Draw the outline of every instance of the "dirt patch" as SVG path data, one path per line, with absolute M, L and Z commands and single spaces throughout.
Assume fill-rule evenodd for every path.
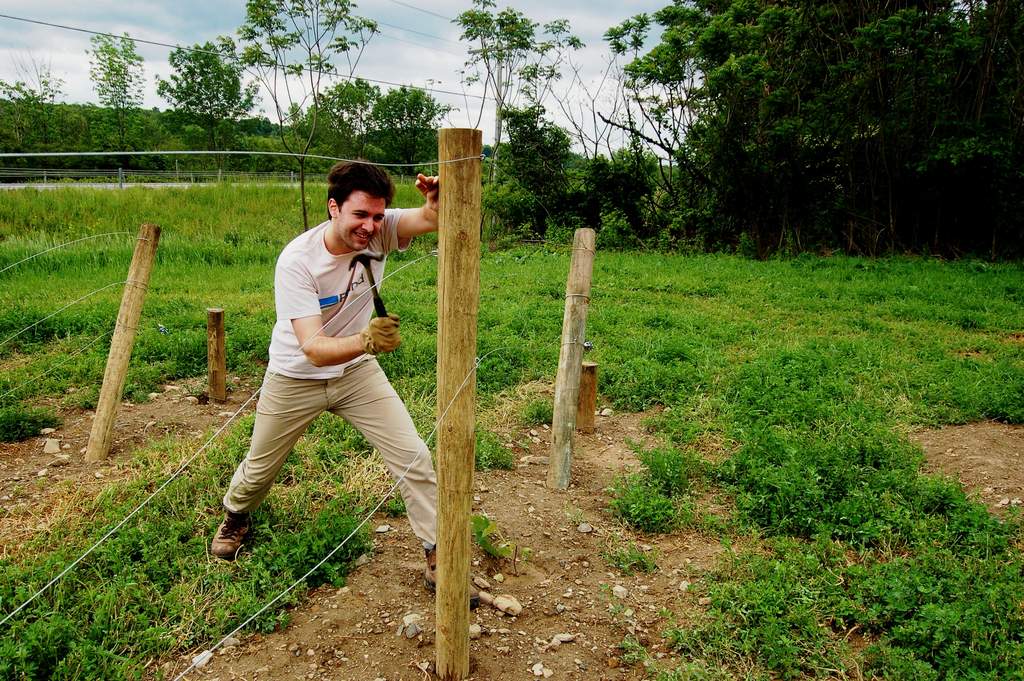
M 944 427 L 936 430 L 920 431 L 911 437 L 923 447 L 926 461 L 924 471 L 930 473 L 939 473 L 957 479 L 969 493 L 975 496 L 995 513 L 1003 513 L 1009 508 L 1022 505 L 1024 497 L 1024 427 L 993 422 L 983 422 L 965 425 Z
M 621 527 L 607 512 L 607 488 L 617 475 L 639 463 L 626 441 L 654 443 L 642 426 L 643 415 L 599 416 L 595 434 L 578 436 L 571 489 L 564 493 L 552 492 L 544 486 L 551 435 L 548 429 L 521 429 L 512 439 L 529 443 L 530 450 L 517 449 L 521 461 L 516 470 L 476 473 L 472 512 L 491 516 L 506 537 L 532 550 L 529 560 L 513 566 L 507 561 L 495 561 L 474 547 L 473 573 L 489 580 L 494 594 L 512 594 L 525 608 L 518 617 L 508 617 L 485 605 L 470 614 L 470 623 L 481 626 L 481 638 L 470 641 L 472 679 L 532 679 L 548 670 L 553 679 L 637 679 L 645 677 L 642 665 L 629 666 L 619 645 L 628 634 L 637 638 L 660 665 L 676 666 L 660 635 L 671 624 L 662 616 L 665 608 L 680 616 L 699 607 L 692 588 L 713 565 L 722 549 L 717 540 L 692 532 L 660 537 L 637 536 Z M 312 592 L 306 604 L 294 610 L 288 628 L 268 635 L 241 633 L 239 644 L 218 652 L 207 666 L 190 674 L 189 678 L 226 679 L 376 679 L 421 681 L 433 677 L 435 601 L 422 585 L 423 553 L 405 518 L 388 518 L 382 514 L 372 520 L 372 526 L 390 525 L 390 531 L 375 534 L 375 547 L 367 562 L 352 573 L 345 588 L 322 587 Z M 651 574 L 624 575 L 606 563 L 601 554 L 622 541 L 633 541 L 656 549 L 658 570 Z M 422 615 L 422 632 L 410 638 L 397 633 L 408 614 Z M 160 668 L 172 678 L 188 665 L 190 656 L 164 662 Z M 555 636 L 570 640 L 551 645 Z
M 46 529 L 74 511 L 79 501 L 93 497 L 112 481 L 131 475 L 131 469 L 123 465 L 124 457 L 142 445 L 167 435 L 198 440 L 206 431 L 221 425 L 247 401 L 258 384 L 240 383 L 236 380 L 225 404 L 209 403 L 204 396 L 193 396 L 195 384 L 166 385 L 164 391 L 143 404 L 122 403 L 116 418 L 110 457 L 104 462 L 86 463 L 84 455 L 94 417 L 93 410 L 62 411 L 62 425 L 53 432 L 16 443 L 0 443 L 0 536 L 3 548 L 0 557 L 6 558 L 16 553 L 20 540 Z M 57 453 L 46 453 L 47 439 L 56 441 Z M 255 409 L 254 400 L 245 406 L 245 412 Z M 49 405 L 59 411 L 59 399 Z

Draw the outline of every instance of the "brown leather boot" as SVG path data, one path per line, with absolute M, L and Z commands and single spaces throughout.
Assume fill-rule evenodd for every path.
M 437 562 L 436 549 L 425 549 L 426 564 L 424 572 L 424 587 L 433 594 L 436 590 L 436 566 Z M 476 609 L 480 602 L 479 590 L 471 583 L 469 585 L 469 600 L 470 609 Z
M 250 528 L 250 517 L 248 513 L 237 513 L 226 511 L 225 519 L 219 526 L 211 544 L 211 552 L 214 556 L 226 560 L 233 560 L 236 556 L 246 535 Z

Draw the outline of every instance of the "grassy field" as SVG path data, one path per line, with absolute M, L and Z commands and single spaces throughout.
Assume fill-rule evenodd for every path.
M 1018 263 L 805 257 L 758 262 L 725 255 L 686 257 L 661 253 L 601 252 L 595 262 L 588 334 L 601 369 L 599 392 L 621 411 L 667 406 L 650 420 L 665 447 L 644 454 L 645 473 L 621 480 L 608 502 L 625 523 L 652 533 L 696 526 L 730 544 L 754 546 L 749 553 L 731 552 L 710 581 L 708 614 L 701 623 L 664 632 L 691 665 L 661 672 L 661 679 L 829 677 L 856 664 L 875 678 L 1010 678 L 1024 669 L 1024 565 L 1019 522 L 996 520 L 949 482 L 918 475 L 921 453 L 906 437 L 913 428 L 988 419 L 1024 423 L 1024 268 Z M 237 425 L 137 517 L 0 633 L 0 678 L 132 678 L 150 659 L 215 640 L 328 552 L 382 493 L 369 451 L 359 435 L 331 420 L 319 421 L 286 472 L 289 479 L 256 516 L 265 541 L 247 562 L 228 569 L 206 565 L 204 546 L 219 518 L 219 494 L 246 445 L 251 419 Z M 63 241 L 114 232 L 29 261 L 0 274 L 0 341 L 91 291 L 124 279 L 138 223 L 153 221 L 164 229 L 126 389 L 128 399 L 142 401 L 161 383 L 205 372 L 205 307 L 225 307 L 230 373 L 255 378 L 262 372 L 273 316 L 272 271 L 279 249 L 299 231 L 296 193 L 286 188 L 227 187 L 158 190 L 10 192 L 0 204 L 0 268 Z M 485 413 L 514 388 L 535 379 L 554 379 L 569 248 L 551 245 L 482 254 L 479 340 L 478 402 Z M 31 435 L 53 415 L 37 409 L 43 398 L 57 396 L 68 407 L 93 406 L 107 348 L 103 341 L 68 359 L 76 350 L 111 330 L 121 292 L 116 286 L 94 295 L 0 346 L 0 396 L 0 438 Z M 130 510 L 194 451 L 194 443 L 157 441 L 126 464 L 133 474 L 86 504 L 79 518 L 32 540 L 0 567 L 0 612 L 11 611 Z M 403 346 L 381 361 L 424 434 L 434 427 L 436 265 L 428 238 L 390 261 L 389 272 L 412 262 L 383 286 L 388 307 L 402 315 Z M 337 582 L 368 540 L 361 534 L 316 580 Z M 694 501 L 709 490 L 731 500 L 729 515 L 709 516 Z M 271 629 L 287 616 L 276 610 L 259 618 L 257 628 Z M 870 644 L 854 650 L 844 634 L 855 626 Z M 415 205 L 414 189 L 403 187 L 398 204 Z M 544 405 L 524 404 L 521 418 L 532 419 Z M 486 452 L 501 461 L 494 441 L 481 434 Z

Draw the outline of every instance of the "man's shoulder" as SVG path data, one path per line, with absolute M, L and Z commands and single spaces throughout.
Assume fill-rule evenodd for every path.
M 304 232 L 293 239 L 282 249 L 278 259 L 278 266 L 287 265 L 302 262 L 306 262 L 317 253 L 323 238 L 323 231 L 327 221 Z

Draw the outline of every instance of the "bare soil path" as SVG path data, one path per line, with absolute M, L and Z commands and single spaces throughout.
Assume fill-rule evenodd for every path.
M 511 594 L 524 606 L 521 615 L 512 618 L 484 605 L 471 614 L 471 624 L 480 625 L 481 636 L 470 643 L 472 679 L 643 679 L 643 668 L 626 665 L 619 645 L 628 634 L 636 637 L 656 657 L 671 662 L 659 636 L 667 625 L 662 608 L 679 613 L 696 606 L 696 598 L 682 583 L 696 582 L 722 549 L 714 538 L 684 533 L 655 539 L 634 536 L 615 523 L 606 511 L 608 496 L 605 489 L 617 475 L 638 462 L 624 440 L 651 441 L 642 426 L 642 415 L 599 417 L 596 433 L 578 437 L 573 486 L 565 493 L 551 492 L 544 485 L 550 430 L 523 433 L 527 440 L 538 439 L 514 471 L 477 472 L 474 483 L 474 512 L 489 515 L 506 537 L 531 550 L 531 557 L 513 567 L 509 561 L 492 559 L 476 548 L 473 572 L 489 581 L 492 594 Z M 375 534 L 375 547 L 367 562 L 353 571 L 345 588 L 322 587 L 314 591 L 305 605 L 295 610 L 288 628 L 268 635 L 242 634 L 240 643 L 219 652 L 207 666 L 188 675 L 197 679 L 353 679 L 420 680 L 433 678 L 435 601 L 422 585 L 423 554 L 405 519 L 381 515 L 370 522 L 373 527 L 389 525 L 391 530 Z M 622 540 L 654 545 L 658 553 L 658 570 L 653 574 L 625 575 L 606 564 L 601 553 Z M 421 631 L 410 638 L 399 632 L 407 615 L 419 615 Z M 162 664 L 162 671 L 174 676 L 190 662 L 187 658 Z

